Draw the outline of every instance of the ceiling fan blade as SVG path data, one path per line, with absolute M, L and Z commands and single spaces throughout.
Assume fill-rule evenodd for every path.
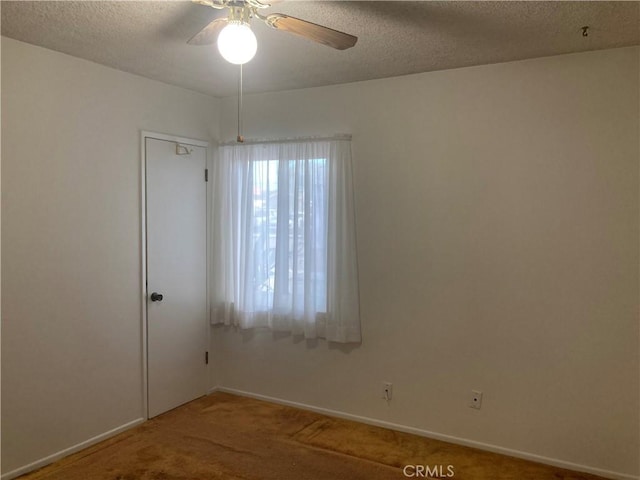
M 215 20 L 210 23 L 199 32 L 186 42 L 191 45 L 207 45 L 215 43 L 218 35 L 221 30 L 227 23 L 228 19 L 226 18 L 220 18 Z
M 344 50 L 352 47 L 356 44 L 357 40 L 355 36 L 326 27 L 280 13 L 274 13 L 266 17 L 267 24 L 276 29 L 286 31 L 339 50 Z

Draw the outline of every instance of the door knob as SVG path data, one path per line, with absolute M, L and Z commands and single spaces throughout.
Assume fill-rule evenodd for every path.
M 163 299 L 163 295 L 156 292 L 152 292 L 150 296 L 150 300 L 153 302 L 161 302 Z

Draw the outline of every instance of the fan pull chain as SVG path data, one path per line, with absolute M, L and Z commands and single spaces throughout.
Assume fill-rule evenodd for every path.
M 238 97 L 238 112 L 237 119 L 238 117 L 237 132 L 237 143 L 244 143 L 244 138 L 242 134 L 242 114 L 243 92 L 243 66 L 244 65 L 240 64 L 239 76 Z

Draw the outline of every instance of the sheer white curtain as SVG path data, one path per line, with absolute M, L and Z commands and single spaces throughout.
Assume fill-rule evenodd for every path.
M 311 338 L 321 337 L 334 342 L 361 342 L 360 329 L 355 228 L 350 141 L 345 139 L 320 140 L 224 146 L 220 148 L 213 175 L 212 237 L 213 269 L 211 277 L 211 322 L 238 326 L 242 328 L 268 327 L 276 331 L 285 331 Z

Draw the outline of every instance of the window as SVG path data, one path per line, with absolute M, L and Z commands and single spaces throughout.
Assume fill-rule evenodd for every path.
M 327 189 L 326 158 L 301 161 L 255 160 L 251 165 L 251 177 L 253 193 L 252 229 L 255 270 L 255 281 L 251 283 L 256 297 L 260 297 L 260 304 L 269 309 L 274 309 L 274 293 L 278 294 L 280 300 L 275 302 L 275 306 L 301 305 L 304 301 L 305 289 L 313 289 L 314 311 L 326 312 L 326 193 Z M 281 267 L 279 271 L 287 274 L 277 276 L 278 286 L 276 291 L 276 259 Z M 283 182 L 278 181 L 280 174 L 286 177 Z M 278 195 L 281 182 L 283 191 Z
M 236 324 L 242 328 L 265 327 L 304 335 L 308 338 L 323 337 L 333 341 L 360 342 L 354 212 L 351 171 L 350 143 L 347 139 L 329 141 L 291 142 L 226 146 L 221 148 L 214 173 L 213 238 L 214 259 L 212 277 L 212 323 Z

